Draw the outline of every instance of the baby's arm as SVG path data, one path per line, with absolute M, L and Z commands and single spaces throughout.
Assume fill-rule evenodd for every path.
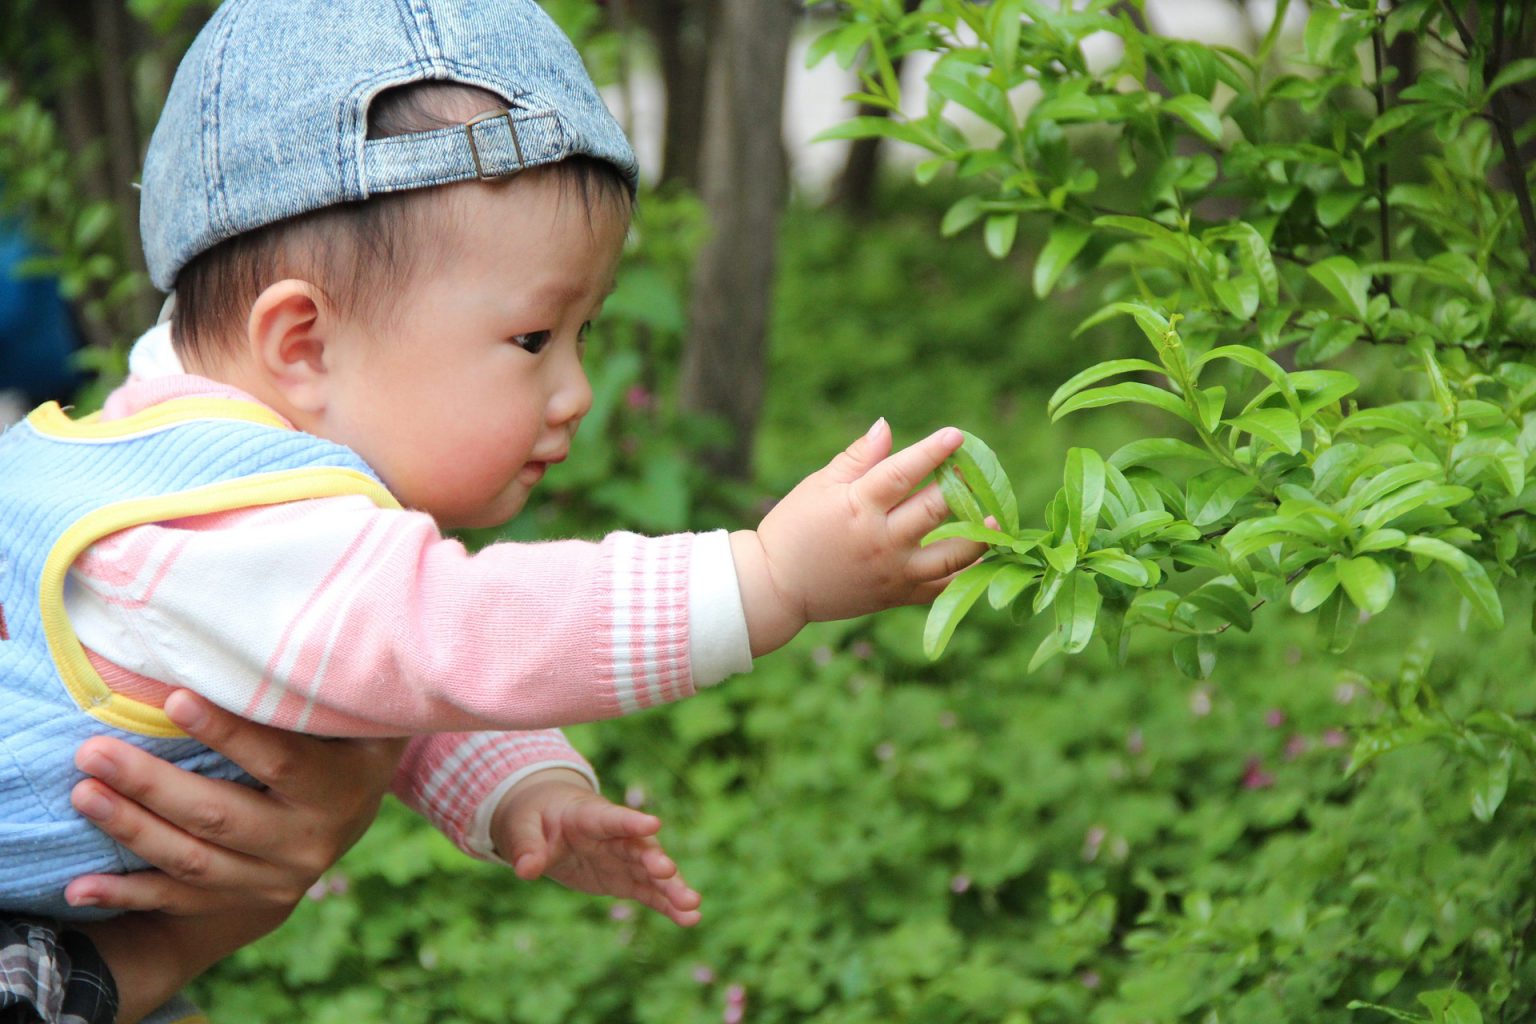
M 73 566 L 66 604 L 76 631 L 115 690 L 164 684 L 193 687 L 220 705 L 259 722 L 322 735 L 393 735 L 441 731 L 542 728 L 626 714 L 689 696 L 712 678 L 698 678 L 693 562 L 707 539 L 687 534 L 656 538 L 617 533 L 596 544 L 575 541 L 493 545 L 472 556 L 420 514 L 379 510 L 358 498 L 334 498 L 224 514 L 218 526 L 179 521 L 133 528 L 98 542 Z M 981 554 L 981 546 L 954 539 L 920 550 L 919 539 L 946 514 L 936 487 L 909 493 L 959 445 L 960 433 L 951 428 L 890 457 L 890 430 L 882 421 L 829 465 L 800 483 L 754 530 L 732 535 L 728 550 L 752 654 L 774 650 L 811 620 L 845 617 L 933 597 L 951 573 Z M 745 649 L 718 663 L 745 669 Z
M 767 514 L 757 530 L 732 533 L 731 542 L 753 658 L 782 646 L 809 622 L 849 618 L 898 605 L 931 601 L 956 572 L 984 554 L 985 546 L 955 539 L 920 548 L 920 540 L 949 515 L 937 484 L 912 493 L 962 442 L 961 431 L 948 427 L 891 456 L 892 436 L 883 418 L 826 467 L 806 478 Z

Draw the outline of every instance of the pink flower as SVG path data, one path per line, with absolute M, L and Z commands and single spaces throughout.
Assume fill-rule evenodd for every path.
M 850 648 L 850 652 L 855 657 L 861 660 L 867 660 L 872 657 L 874 650 L 873 646 L 868 640 L 859 640 L 852 644 Z
M 1294 734 L 1288 739 L 1285 749 L 1285 760 L 1294 760 L 1307 752 L 1310 747 L 1310 741 L 1304 736 L 1300 734 Z
M 1210 714 L 1212 707 L 1212 702 L 1210 688 L 1201 686 L 1191 692 L 1189 703 L 1191 713 L 1197 717 L 1204 717 Z
M 951 878 L 949 886 L 951 892 L 955 894 L 961 894 L 966 892 L 972 887 L 972 879 L 967 874 L 961 873 L 957 873 Z
M 654 397 L 650 391 L 642 385 L 637 384 L 630 387 L 626 393 L 626 403 L 632 411 L 646 411 L 653 406 Z
M 1335 688 L 1334 697 L 1337 704 L 1347 705 L 1353 702 L 1359 692 L 1359 688 L 1354 682 L 1342 682 Z
M 645 805 L 647 797 L 644 787 L 637 783 L 629 785 L 625 792 L 625 804 L 632 809 L 639 809 Z
M 1284 725 L 1287 719 L 1285 714 L 1281 709 L 1275 708 L 1271 708 L 1265 714 L 1265 723 L 1268 728 L 1278 728 Z
M 1097 971 L 1090 969 L 1082 972 L 1079 976 L 1079 980 L 1083 987 L 1090 990 L 1096 990 L 1102 985 L 1102 979 L 1100 975 Z
M 814 663 L 819 666 L 826 666 L 833 660 L 834 654 L 831 648 L 825 645 L 821 645 L 813 649 L 812 654 L 812 658 Z
M 350 881 L 347 875 L 338 871 L 331 874 L 327 883 L 327 888 L 330 893 L 339 895 L 344 894 L 350 889 Z
M 1145 743 L 1143 733 L 1139 728 L 1135 728 L 1127 735 L 1126 742 L 1126 749 L 1132 756 L 1137 756 L 1143 753 L 1145 749 Z
M 726 1004 L 722 1018 L 724 1024 L 740 1024 L 744 1017 L 746 1001 L 746 995 L 744 987 L 739 984 L 731 984 L 726 991 Z
M 1321 737 L 1321 741 L 1324 746 L 1331 749 L 1338 749 L 1348 744 L 1348 737 L 1342 730 L 1335 728 L 1330 728 L 1323 733 Z
M 1263 768 L 1261 760 L 1257 757 L 1250 757 L 1246 763 L 1242 783 L 1245 789 L 1253 790 L 1268 788 L 1274 784 L 1274 776 Z
M 622 922 L 630 920 L 634 915 L 634 909 L 629 903 L 616 903 L 610 908 L 609 915 L 612 920 Z
M 1086 830 L 1081 853 L 1083 861 L 1092 862 L 1097 858 L 1101 847 L 1108 835 L 1107 831 L 1103 826 L 1095 825 Z
M 694 966 L 691 973 L 693 980 L 699 984 L 704 985 L 712 983 L 715 979 L 715 973 L 708 965 L 700 963 Z
M 315 901 L 319 901 L 325 899 L 329 892 L 328 886 L 324 878 L 320 878 L 307 889 L 305 894 L 308 899 Z

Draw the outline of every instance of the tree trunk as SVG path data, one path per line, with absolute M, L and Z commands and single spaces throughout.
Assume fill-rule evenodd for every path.
M 879 136 L 871 136 L 853 140 L 851 144 L 843 167 L 832 189 L 831 202 L 855 217 L 864 217 L 871 211 L 880 173 L 882 145 L 883 139 Z M 888 109 L 861 104 L 857 112 L 859 116 L 890 117 Z M 898 81 L 901 75 L 904 58 L 899 56 L 891 59 Z
M 712 470 L 736 478 L 747 478 L 766 377 L 767 340 L 775 269 L 778 225 L 787 189 L 781 125 L 788 46 L 797 8 L 787 0 L 720 0 L 719 31 L 714 41 L 701 168 L 701 192 L 712 230 L 695 266 L 690 313 L 690 332 L 683 353 L 681 400 L 684 410 L 717 416 L 729 426 L 732 435 L 704 457 Z
M 699 185 L 700 151 L 704 125 L 709 48 L 718 20 L 718 0 L 637 0 L 632 12 L 654 41 L 666 97 L 664 114 L 661 183 L 676 181 L 695 190 Z

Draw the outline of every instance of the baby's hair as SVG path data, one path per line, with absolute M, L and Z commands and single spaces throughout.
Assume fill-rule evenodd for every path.
M 225 240 L 190 260 L 177 276 L 172 322 L 174 343 L 182 360 L 205 366 L 217 365 L 243 336 L 251 307 L 264 289 L 285 277 L 303 279 L 319 287 L 337 315 L 376 323 L 388 316 L 415 272 L 444 255 L 453 235 L 452 185 L 379 194 L 362 202 L 340 204 L 275 222 Z M 486 110 L 508 106 L 503 98 L 486 90 L 456 83 L 424 82 L 386 90 L 372 101 L 368 115 L 368 138 L 385 138 L 457 125 Z M 615 165 L 591 157 L 577 156 L 524 173 L 558 174 L 562 187 L 574 187 L 589 213 L 596 202 L 611 203 L 628 215 L 634 198 L 630 183 Z

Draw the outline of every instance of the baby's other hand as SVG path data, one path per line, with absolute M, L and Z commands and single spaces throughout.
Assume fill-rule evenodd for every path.
M 913 490 L 961 446 L 963 434 L 948 426 L 892 456 L 890 427 L 883 418 L 828 465 L 805 479 L 770 511 L 756 530 L 733 533 L 731 541 L 754 658 L 784 644 L 808 622 L 850 618 L 898 605 L 930 602 L 955 574 L 986 552 L 983 544 L 951 539 L 921 548 L 921 539 L 950 515 L 937 484 Z
M 700 921 L 700 894 L 689 888 L 655 836 L 662 824 L 655 816 L 614 804 L 593 790 L 584 777 L 572 770 L 553 768 L 531 775 L 506 793 L 492 820 L 492 833 L 498 852 L 525 881 L 547 876 L 570 889 L 636 900 L 686 928 Z

